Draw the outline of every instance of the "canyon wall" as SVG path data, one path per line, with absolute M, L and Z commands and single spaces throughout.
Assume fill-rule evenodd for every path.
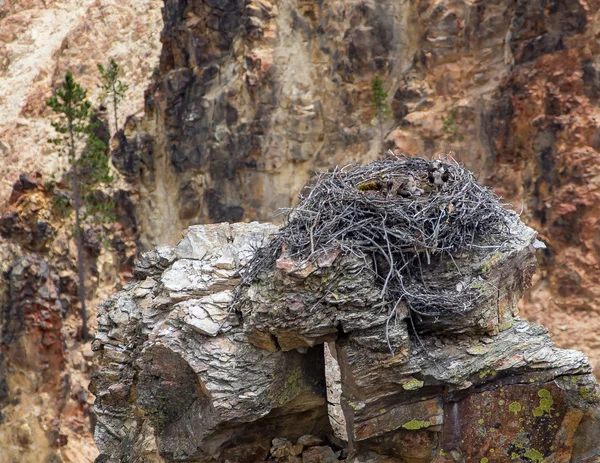
M 600 4 L 597 0 L 494 0 L 334 1 L 148 0 L 133 2 L 110 0 L 6 0 L 0 3 L 0 201 L 7 231 L 0 242 L 3 358 L 0 362 L 1 445 L 30 462 L 56 454 L 65 461 L 89 461 L 95 455 L 90 436 L 89 397 L 86 392 L 69 394 L 57 384 L 87 384 L 89 350 L 78 343 L 76 309 L 58 309 L 61 295 L 72 295 L 73 252 L 63 224 L 44 216 L 52 206 L 42 183 L 64 166 L 45 141 L 51 133 L 44 101 L 69 68 L 95 99 L 98 95 L 95 64 L 113 58 L 123 67 L 130 89 L 119 120 L 125 131 L 112 140 L 114 164 L 123 176 L 114 190 L 122 195 L 121 240 L 115 256 L 88 259 L 92 270 L 107 276 L 90 282 L 90 290 L 101 299 L 130 275 L 133 248 L 176 242 L 187 225 L 214 221 L 282 220 L 276 209 L 290 206 L 313 171 L 381 157 L 382 148 L 414 155 L 433 156 L 449 150 L 506 199 L 528 224 L 538 230 L 548 249 L 537 252 L 542 265 L 531 290 L 520 303 L 523 317 L 549 327 L 552 339 L 561 347 L 583 349 L 597 369 L 600 364 L 599 261 L 600 108 L 599 52 Z M 383 79 L 391 112 L 383 123 L 384 143 L 372 104 L 371 85 L 376 75 Z M 24 171 L 44 174 L 11 203 L 11 190 Z M 24 307 L 32 325 L 8 326 L 13 308 Z M 44 287 L 42 300 L 32 302 L 30 294 Z M 46 344 L 40 346 L 40 330 L 47 330 Z M 19 352 L 36 352 L 24 363 Z
M 73 221 L 62 219 L 54 206 L 55 193 L 47 185 L 53 174 L 59 179 L 66 165 L 46 139 L 54 135 L 45 101 L 70 69 L 96 107 L 100 104 L 96 64 L 115 59 L 121 67 L 123 80 L 130 86 L 119 116 L 119 124 L 123 123 L 127 114 L 143 111 L 143 92 L 158 61 L 162 23 L 160 1 L 78 0 L 0 0 L 0 410 L 0 463 L 60 462 L 89 463 L 98 455 L 92 436 L 95 419 L 92 409 L 93 398 L 86 388 L 94 368 L 89 343 L 82 343 L 77 291 L 76 252 L 72 237 Z M 95 331 L 95 306 L 130 277 L 136 256 L 138 241 L 135 213 L 136 193 L 118 180 L 110 192 L 116 205 L 116 223 L 108 235 L 110 246 L 105 246 L 106 233 L 99 227 L 85 227 L 84 251 L 90 324 Z M 103 116 L 104 130 L 115 127 L 111 112 L 108 120 Z
M 93 461 L 98 452 L 92 440 L 95 417 L 92 409 L 93 399 L 87 388 L 91 374 L 95 371 L 89 342 L 82 342 L 80 307 L 78 295 L 77 252 L 72 234 L 73 220 L 62 218 L 53 203 L 55 193 L 44 186 L 41 175 L 34 176 L 23 174 L 15 184 L 8 205 L 0 217 L 0 327 L 0 449 L 0 462 L 35 462 L 42 461 L 84 463 Z M 131 220 L 134 207 L 130 191 L 116 189 L 112 197 L 115 202 L 115 226 L 83 226 L 83 250 L 87 301 L 90 332 L 96 329 L 96 305 L 131 277 L 139 243 L 135 220 Z
M 521 303 L 525 317 L 548 325 L 559 345 L 585 350 L 598 365 L 600 249 L 598 245 L 600 150 L 598 60 L 600 17 L 598 1 L 523 0 L 311 1 L 166 1 L 159 72 L 146 94 L 146 117 L 129 120 L 115 153 L 116 162 L 141 192 L 140 216 L 146 244 L 176 242 L 180 230 L 193 223 L 247 220 L 282 220 L 276 209 L 290 206 L 313 171 L 380 157 L 383 148 L 413 155 L 435 156 L 448 150 L 505 198 L 527 223 L 539 230 L 547 248 L 541 256 L 542 269 L 530 295 Z M 383 124 L 383 144 L 372 102 L 371 84 L 376 76 L 383 78 L 391 112 Z

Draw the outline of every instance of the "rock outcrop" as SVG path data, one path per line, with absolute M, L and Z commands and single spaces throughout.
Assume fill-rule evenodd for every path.
M 73 223 L 57 213 L 54 201 L 57 193 L 45 187 L 40 174 L 23 174 L 15 184 L 6 209 L 0 215 L 0 446 L 0 461 L 30 463 L 41 461 L 83 463 L 93 461 L 97 454 L 92 437 L 95 418 L 92 409 L 93 398 L 87 389 L 92 369 L 90 345 L 81 342 L 81 323 L 78 307 L 77 289 L 78 285 L 74 244 L 69 234 Z M 120 190 L 114 194 L 117 221 L 116 230 L 111 235 L 113 252 L 100 248 L 103 230 L 86 225 L 84 253 L 87 278 L 86 290 L 91 305 L 110 294 L 107 288 L 112 288 L 131 275 L 137 247 L 135 225 L 130 223 L 132 202 L 128 192 Z M 95 313 L 91 313 L 91 327 L 95 327 Z
M 163 45 L 159 70 L 146 95 L 146 118 L 131 119 L 115 156 L 142 191 L 141 219 L 145 244 L 175 244 L 178 231 L 191 224 L 243 220 L 277 220 L 272 211 L 291 205 L 312 171 L 371 160 L 380 155 L 380 138 L 372 105 L 371 84 L 377 75 L 383 79 L 391 114 L 383 125 L 386 147 L 405 154 L 432 157 L 448 150 L 511 203 L 528 224 L 539 230 L 547 246 L 533 290 L 522 304 L 526 316 L 550 326 L 553 337 L 561 346 L 582 349 L 596 362 L 600 328 L 598 315 L 600 256 L 595 237 L 600 200 L 597 189 L 600 141 L 597 128 L 599 87 L 598 32 L 600 9 L 596 2 L 551 0 L 472 1 L 460 0 L 293 2 L 289 0 L 238 2 L 193 0 L 189 2 L 165 1 Z
M 230 309 L 240 270 L 277 229 L 272 224 L 222 224 L 190 227 L 176 247 L 162 246 L 141 256 L 135 280 L 99 307 L 97 336 L 93 344 L 100 366 L 90 388 L 96 396 L 98 462 L 255 462 L 264 460 L 286 462 L 410 462 L 417 463 L 518 461 L 591 462 L 600 458 L 600 388 L 583 353 L 554 348 L 544 328 L 518 318 L 516 305 L 535 271 L 535 231 L 516 222 L 512 241 L 498 250 L 471 254 L 482 284 L 495 287 L 495 304 L 475 306 L 466 315 L 425 322 L 401 310 L 396 322 L 386 334 L 386 313 L 380 313 L 381 293 L 361 257 L 337 253 L 309 268 L 284 256 L 245 290 L 239 310 Z M 395 352 L 389 352 L 388 335 Z

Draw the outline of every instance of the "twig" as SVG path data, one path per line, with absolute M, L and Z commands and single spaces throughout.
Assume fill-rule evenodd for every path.
M 371 256 L 372 264 L 365 262 L 365 268 L 374 273 L 381 288 L 380 297 L 389 312 L 386 321 L 386 339 L 391 352 L 392 345 L 389 339 L 389 327 L 400 301 L 406 301 L 410 316 L 424 317 L 435 322 L 447 316 L 465 314 L 485 297 L 481 290 L 470 286 L 461 291 L 456 291 L 456 285 L 473 277 L 460 270 L 455 258 L 462 253 L 501 248 L 511 237 L 509 217 L 511 213 L 491 190 L 478 184 L 474 176 L 450 156 L 442 158 L 441 164 L 448 176 L 441 189 L 428 180 L 433 163 L 420 157 L 394 156 L 362 166 L 347 166 L 318 174 L 310 188 L 305 188 L 297 206 L 287 210 L 286 223 L 266 246 L 260 249 L 242 273 L 240 283 L 234 292 L 234 305 L 243 303 L 244 289 L 263 273 L 267 276 L 272 270 L 285 242 L 287 256 L 305 263 L 317 263 L 321 255 L 340 249 L 344 255 Z M 436 270 L 438 257 L 442 270 L 447 262 L 458 270 L 455 276 Z M 412 192 L 406 187 L 412 182 Z

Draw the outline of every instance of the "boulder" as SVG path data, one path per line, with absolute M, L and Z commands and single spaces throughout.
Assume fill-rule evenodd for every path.
M 283 250 L 275 265 L 234 295 L 241 273 L 256 249 L 278 230 L 271 224 L 222 224 L 191 227 L 177 247 L 157 249 L 143 255 L 135 272 L 138 278 L 99 307 L 97 339 L 92 343 L 100 367 L 91 384 L 98 418 L 95 438 L 101 454 L 97 462 L 175 461 L 252 463 L 256 461 L 335 462 L 344 456 L 346 462 L 412 462 L 546 461 L 583 463 L 600 454 L 600 391 L 586 357 L 580 352 L 554 348 L 545 329 L 519 318 L 516 305 L 535 269 L 536 234 L 514 216 L 513 239 L 496 249 L 460 256 L 456 266 L 479 276 L 470 282 L 490 288 L 489 297 L 463 314 L 435 319 L 420 319 L 401 307 L 391 323 L 379 307 L 381 291 L 368 268 L 370 261 L 362 256 L 333 252 L 312 265 L 292 260 Z M 442 277 L 445 269 L 431 268 Z M 230 304 L 238 296 L 242 304 Z

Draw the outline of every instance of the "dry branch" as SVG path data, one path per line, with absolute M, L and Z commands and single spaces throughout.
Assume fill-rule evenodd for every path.
M 455 258 L 464 253 L 477 253 L 499 247 L 510 238 L 510 213 L 491 190 L 478 184 L 472 173 L 449 156 L 433 161 L 415 157 L 393 156 L 387 159 L 362 166 L 350 166 L 319 174 L 313 184 L 306 187 L 297 206 L 289 210 L 285 225 L 256 255 L 243 272 L 234 300 L 239 301 L 244 287 L 252 283 L 260 272 L 272 270 L 284 247 L 286 255 L 300 262 L 317 263 L 319 258 L 334 250 L 371 258 L 381 289 L 381 297 L 389 313 L 388 324 L 394 320 L 400 303 L 404 302 L 415 316 L 440 317 L 467 313 L 485 295 L 479 284 L 457 290 L 456 278 L 435 278 L 430 266 L 451 264 L 454 276 L 463 277 Z

